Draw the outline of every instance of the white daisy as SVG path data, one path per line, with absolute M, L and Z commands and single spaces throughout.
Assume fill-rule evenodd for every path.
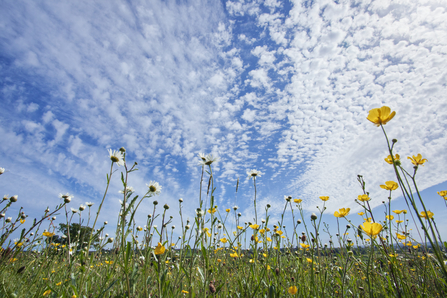
M 128 186 L 127 188 L 126 186 L 126 193 L 132 193 L 134 192 L 134 188 L 132 186 Z M 120 190 L 119 193 L 124 194 L 124 190 Z
M 258 171 L 253 169 L 251 170 L 246 172 L 249 177 L 252 178 L 252 177 L 254 178 L 258 176 L 260 177 L 260 176 L 264 174 L 260 171 Z
M 85 204 L 89 207 L 93 206 L 95 204 L 91 202 L 86 202 Z
M 108 149 L 109 154 L 109 158 L 113 161 L 112 162 L 116 163 L 120 166 L 123 166 L 124 164 L 124 156 L 123 156 L 121 151 L 117 150 L 112 151 L 112 149 Z
M 71 207 L 72 214 L 73 213 L 77 213 L 78 211 L 78 210 Z
M 157 183 L 159 182 L 150 181 L 150 183 L 145 185 L 149 188 L 148 192 L 149 194 L 153 194 L 157 195 L 161 193 L 162 186 Z
M 0 175 L 1 175 L 5 172 L 5 168 L 0 167 Z

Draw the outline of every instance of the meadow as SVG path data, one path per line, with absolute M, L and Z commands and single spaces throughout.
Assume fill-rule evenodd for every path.
M 284 196 L 284 209 L 279 222 L 270 222 L 269 206 L 257 206 L 256 181 L 263 174 L 255 169 L 246 172 L 254 186 L 253 205 L 255 216 L 251 222 L 241 223 L 238 206 L 221 208 L 215 204 L 213 166 L 217 159 L 211 155 L 199 154 L 199 162 L 202 169 L 200 192 L 196 214 L 192 221 L 185 220 L 182 212 L 183 198 L 178 200 L 181 226 L 173 226 L 170 206 L 156 201 L 162 187 L 156 182 L 150 181 L 145 195 L 138 196 L 129 185 L 131 173 L 137 170 L 137 163 L 126 164 L 126 149 L 108 150 L 111 163 L 103 196 L 97 207 L 91 202 L 76 208 L 69 207 L 72 197 L 69 193 L 60 194 L 60 203 L 51 210 L 47 209 L 40 219 L 35 219 L 29 228 L 23 228 L 24 223 L 30 220 L 22 208 L 14 217 L 9 209 L 18 202 L 17 196 L 5 196 L 0 203 L 1 236 L 0 241 L 0 297 L 278 297 L 447 297 L 446 243 L 442 241 L 432 212 L 427 210 L 417 187 L 416 176 L 418 168 L 427 161 L 420 154 L 409 157 L 414 167 L 410 172 L 402 167 L 399 155 L 394 152 L 397 141 L 388 139 L 385 126 L 396 115 L 387 106 L 370 110 L 367 119 L 383 131 L 389 150 L 385 165 L 395 168 L 395 181 L 386 181 L 381 187 L 388 191 L 386 219 L 374 214 L 370 204 L 368 187 L 362 176 L 358 176 L 359 194 L 356 201 L 362 208 L 363 225 L 355 226 L 350 221 L 350 208 L 341 208 L 333 214 L 339 221 L 338 232 L 333 236 L 322 219 L 329 196 L 320 196 L 323 205 L 317 214 L 305 217 L 301 199 Z M 115 234 L 110 236 L 103 231 L 108 222 L 99 223 L 98 218 L 106 200 L 111 178 L 116 173 L 120 173 L 122 184 L 122 199 Z M 135 215 L 141 203 L 152 199 L 153 208 L 144 227 L 135 225 Z M 402 195 L 409 209 L 392 210 L 391 197 Z M 61 213 L 65 215 L 65 223 L 56 227 L 54 215 Z M 421 228 L 418 232 L 407 229 L 410 221 Z M 447 191 L 439 190 L 440 200 L 447 201 Z M 326 243 L 321 240 L 323 234 L 329 235 L 331 240 Z M 19 238 L 11 239 L 13 233 L 20 234 Z M 8 174 L 1 167 L 0 176 Z

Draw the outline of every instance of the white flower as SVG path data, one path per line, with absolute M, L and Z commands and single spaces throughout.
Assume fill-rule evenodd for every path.
M 147 183 L 146 185 L 149 189 L 148 192 L 149 194 L 153 194 L 157 195 L 161 193 L 162 186 L 161 185 L 160 186 L 158 182 L 150 181 L 148 185 Z
M 203 210 L 196 210 L 196 213 L 198 217 L 200 217 L 204 215 L 205 213 L 205 211 Z
M 213 157 L 212 153 L 206 156 L 205 157 L 203 153 L 199 153 L 199 157 L 202 159 L 199 161 L 199 165 L 210 165 L 214 162 L 216 162 L 220 159 L 217 157 Z
M 104 221 L 104 225 L 107 225 L 108 223 L 108 221 Z
M 73 214 L 78 212 L 78 210 L 71 207 L 71 210 Z
M 236 204 L 234 207 L 233 205 L 233 210 L 235 210 L 235 211 L 239 208 Z
M 206 157 L 204 153 L 199 153 L 199 155 L 198 153 L 199 157 L 202 161 L 203 162 L 207 161 L 206 160 Z
M 68 193 L 64 194 L 60 193 L 59 196 L 62 200 L 63 198 L 65 203 L 70 203 L 70 202 L 73 197 L 73 195 L 71 195 Z
M 258 176 L 260 177 L 260 176 L 264 174 L 260 171 L 258 171 L 253 169 L 251 170 L 246 172 L 249 177 L 252 178 L 252 177 L 254 178 Z
M 5 168 L 0 167 L 0 175 L 1 175 L 5 172 Z
M 112 151 L 111 149 L 108 149 L 109 155 L 109 157 L 112 161 L 113 162 L 118 164 L 118 166 L 123 166 L 124 164 L 124 157 L 121 151 L 117 150 Z
M 134 192 L 134 188 L 132 186 L 128 186 L 127 188 L 126 186 L 126 193 L 132 193 Z M 124 194 L 124 190 L 120 190 L 119 193 Z
M 143 261 L 145 260 L 145 257 L 144 256 L 140 256 L 139 259 Z
M 81 204 L 79 208 L 80 211 L 84 211 L 86 207 L 86 206 Z
M 3 200 L 8 200 L 9 198 L 9 194 L 5 194 L 7 195 L 4 195 Z
M 89 207 L 90 207 L 95 204 L 91 202 L 86 202 L 85 204 Z
M 284 196 L 284 199 L 288 202 L 290 202 L 292 200 L 292 196 Z

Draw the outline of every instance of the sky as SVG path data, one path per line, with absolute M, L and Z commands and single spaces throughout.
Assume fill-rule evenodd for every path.
M 69 193 L 75 195 L 69 206 L 75 208 L 86 202 L 100 203 L 106 187 L 106 177 L 111 163 L 107 150 L 125 147 L 128 165 L 138 162 L 138 171 L 129 174 L 129 184 L 142 196 L 147 190 L 147 182 L 156 181 L 163 187 L 157 201 L 169 205 L 174 224 L 178 224 L 179 198 L 183 198 L 183 216 L 193 218 L 199 201 L 201 171 L 198 152 L 220 157 L 213 165 L 216 204 L 223 209 L 238 206 L 242 221 L 253 221 L 254 185 L 245 172 L 254 169 L 264 173 L 256 179 L 258 212 L 263 212 L 266 204 L 272 204 L 270 222 L 278 222 L 284 207 L 284 195 L 302 199 L 305 217 L 324 205 L 318 196 L 330 196 L 323 220 L 332 227 L 337 224 L 333 213 L 340 208 L 351 208 L 350 220 L 361 224 L 360 207 L 354 200 L 362 193 L 356 175 L 363 175 L 375 212 L 384 218 L 382 203 L 390 194 L 379 186 L 395 178 L 392 167 L 383 160 L 388 154 L 384 132 L 366 119 L 369 110 L 386 105 L 396 112 L 396 116 L 384 126 L 390 139 L 397 139 L 395 150 L 401 157 L 403 166 L 412 173 L 414 167 L 406 157 L 420 153 L 428 160 L 416 175 L 418 187 L 440 226 L 447 225 L 445 203 L 435 192 L 447 189 L 447 112 L 447 3 L 443 1 L 278 1 L 274 0 L 252 1 L 26 1 L 1 1 L 0 10 L 0 166 L 7 170 L 0 178 L 0 188 L 5 194 L 18 195 L 19 201 L 7 212 L 14 215 L 21 205 L 30 217 L 40 217 L 47 206 L 51 208 L 60 203 L 59 193 Z M 116 167 L 99 220 L 109 220 L 108 232 L 113 232 L 120 206 L 122 184 L 119 179 L 121 168 Z M 142 226 L 153 209 L 152 198 L 143 201 L 137 213 L 137 224 Z M 392 209 L 408 209 L 398 190 L 393 192 Z M 291 222 L 291 213 L 287 212 L 284 217 Z M 64 213 L 57 218 L 64 223 Z

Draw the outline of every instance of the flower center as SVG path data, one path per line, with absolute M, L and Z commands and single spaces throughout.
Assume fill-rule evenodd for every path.
M 112 161 L 113 162 L 119 162 L 119 158 L 115 156 L 111 156 L 110 158 Z
M 149 188 L 149 189 L 151 192 L 155 192 L 157 190 L 155 186 L 151 185 Z

